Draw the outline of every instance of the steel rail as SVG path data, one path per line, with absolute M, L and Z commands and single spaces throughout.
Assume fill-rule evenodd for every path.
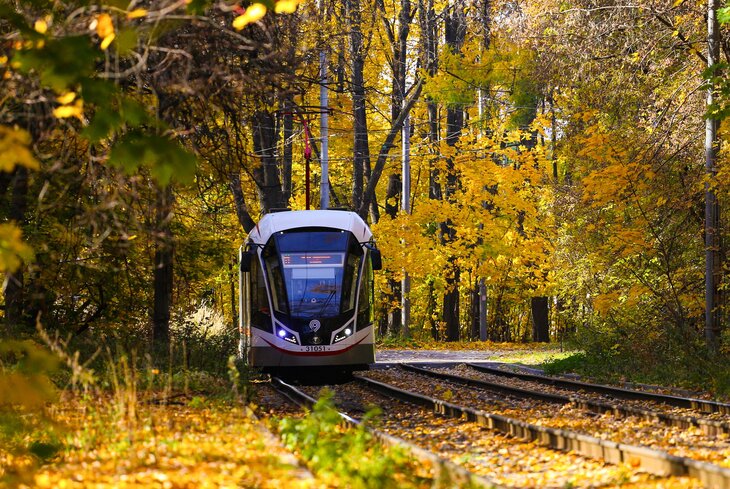
M 693 398 L 687 398 L 676 396 L 622 388 L 566 379 L 562 379 L 541 375 L 508 371 L 472 363 L 465 364 L 478 371 L 505 377 L 513 377 L 553 385 L 557 387 L 573 390 L 581 390 L 629 400 L 652 401 L 666 404 L 671 406 L 692 409 L 706 414 L 717 413 L 730 415 L 730 404 L 712 400 L 705 400 Z
M 366 425 L 365 429 L 384 445 L 394 447 L 401 447 L 418 459 L 428 461 L 434 465 L 434 479 L 439 481 L 439 486 L 449 487 L 453 486 L 458 487 L 463 486 L 496 489 L 509 489 L 509 486 L 501 485 L 486 477 L 472 473 L 463 467 L 403 439 L 388 434 Z M 271 384 L 278 392 L 298 405 L 313 406 L 317 401 L 301 390 L 277 377 L 272 377 Z M 361 426 L 361 421 L 342 412 L 338 411 L 339 415 L 345 423 L 352 427 Z
M 454 418 L 462 418 L 527 441 L 533 441 L 557 450 L 572 451 L 587 457 L 601 460 L 613 464 L 627 463 L 632 466 L 653 474 L 663 476 L 689 476 L 699 479 L 705 487 L 715 489 L 730 489 L 730 469 L 709 463 L 672 455 L 665 452 L 645 447 L 618 443 L 567 430 L 539 426 L 515 419 L 449 403 L 426 395 L 409 391 L 359 375 L 355 375 L 356 379 L 371 389 L 397 399 L 432 409 L 435 413 Z
M 620 406 L 616 404 L 585 399 L 577 397 L 541 392 L 478 379 L 473 379 L 457 375 L 437 372 L 430 369 L 410 364 L 400 364 L 399 367 L 405 370 L 440 379 L 469 386 L 473 386 L 504 393 L 512 396 L 554 403 L 567 404 L 572 403 L 581 409 L 600 414 L 610 414 L 620 417 L 634 416 L 643 420 L 657 422 L 670 426 L 686 429 L 692 427 L 699 427 L 704 434 L 712 436 L 730 433 L 730 424 L 716 420 L 711 420 L 690 416 L 682 416 L 629 406 Z

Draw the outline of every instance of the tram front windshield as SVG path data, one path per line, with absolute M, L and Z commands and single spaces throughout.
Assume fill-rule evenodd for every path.
M 349 232 L 335 231 L 298 231 L 275 234 L 276 252 L 270 248 L 273 243 L 269 243 L 264 251 L 269 281 L 272 285 L 272 297 L 275 308 L 279 311 L 294 317 L 309 318 L 332 317 L 354 309 L 357 295 L 357 284 L 363 252 L 361 247 Z

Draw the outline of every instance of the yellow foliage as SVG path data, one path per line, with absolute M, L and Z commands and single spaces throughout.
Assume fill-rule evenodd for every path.
M 131 20 L 144 17 L 148 14 L 147 10 L 142 8 L 138 8 L 136 9 L 131 11 L 127 13 L 127 20 Z
M 260 3 L 254 3 L 248 7 L 243 14 L 236 17 L 233 22 L 233 27 L 237 30 L 241 30 L 248 24 L 256 22 L 265 16 L 267 12 L 267 7 Z
M 621 297 L 621 293 L 617 291 L 608 292 L 600 294 L 594 299 L 593 304 L 594 308 L 596 312 L 602 315 L 606 314 L 614 307 L 619 303 Z
M 41 166 L 32 154 L 29 148 L 31 141 L 30 135 L 24 130 L 7 126 L 0 125 L 0 170 L 11 173 L 17 164 L 32 169 L 37 169 Z
M 19 268 L 23 261 L 28 262 L 32 260 L 34 255 L 31 247 L 22 241 L 22 231 L 15 225 L 11 223 L 2 223 L 0 226 L 0 272 L 12 272 Z
M 115 31 L 112 18 L 108 13 L 102 13 L 96 16 L 95 30 L 100 39 L 104 39 L 113 34 Z
M 34 28 L 37 32 L 41 34 L 45 34 L 47 32 L 48 26 L 47 22 L 43 19 L 38 19 L 40 20 L 36 20 L 34 24 Z
M 120 430 L 115 421 L 112 399 L 103 394 L 87 402 L 73 397 L 64 401 L 56 412 L 56 421 L 64 424 L 74 445 L 55 462 L 44 466 L 33 476 L 32 485 L 39 488 L 80 487 L 114 488 L 119 487 L 209 487 L 308 488 L 323 487 L 322 481 L 311 477 L 298 466 L 296 461 L 266 429 L 248 408 L 199 396 L 184 404 L 155 406 L 138 402 L 138 426 Z
M 301 0 L 277 0 L 275 7 L 275 13 L 280 14 L 285 13 L 290 14 L 296 11 L 297 7 L 301 2 Z
M 75 117 L 81 120 L 83 119 L 83 115 L 84 105 L 82 99 L 78 99 L 72 104 L 59 106 L 53 110 L 53 115 L 59 119 L 66 118 Z
M 100 44 L 100 49 L 105 50 L 108 48 L 115 39 L 117 35 L 113 32 L 112 32 L 102 39 L 102 41 Z
M 61 104 L 65 105 L 69 104 L 74 101 L 76 97 L 76 93 L 71 91 L 64 94 L 58 97 L 57 96 L 57 101 Z

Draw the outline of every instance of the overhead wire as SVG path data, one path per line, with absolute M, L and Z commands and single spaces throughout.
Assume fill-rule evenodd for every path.
M 334 128 L 331 123 L 330 128 L 329 139 L 335 139 L 347 137 L 351 137 L 354 133 L 354 129 L 340 128 Z M 425 147 L 429 147 L 447 140 L 445 136 L 439 136 L 436 141 L 426 141 L 422 143 L 412 143 L 410 148 L 415 149 Z M 297 136 L 303 135 L 303 129 L 297 131 L 289 137 L 292 144 L 298 143 L 303 144 L 305 140 Z M 383 156 L 387 158 L 401 158 L 402 155 L 386 153 L 370 154 L 371 159 Z M 481 119 L 476 118 L 468 121 L 462 129 L 469 129 L 483 122 Z M 266 153 L 278 150 L 281 143 L 280 141 L 277 145 L 259 150 L 259 153 Z M 352 157 L 335 157 L 329 156 L 328 161 L 351 161 Z M 388 133 L 392 129 L 369 129 L 367 133 Z M 413 124 L 412 127 L 418 127 L 431 125 L 431 121 L 425 121 Z M 484 151 L 484 149 L 468 149 L 462 148 L 461 152 L 475 152 Z M 446 115 L 441 115 L 436 122 L 443 123 L 446 119 Z M 433 156 L 432 153 L 411 154 L 414 156 Z M 530 106 L 524 106 L 516 108 L 535 108 Z M 312 138 L 316 140 L 322 138 Z

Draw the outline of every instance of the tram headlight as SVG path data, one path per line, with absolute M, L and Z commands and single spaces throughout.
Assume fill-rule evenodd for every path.
M 278 328 L 277 335 L 282 339 L 286 341 L 294 344 L 298 344 L 297 340 L 295 335 L 282 328 Z
M 347 338 L 352 335 L 353 331 L 350 327 L 344 329 L 344 330 L 339 332 L 335 335 L 334 342 L 335 343 L 339 342 Z

